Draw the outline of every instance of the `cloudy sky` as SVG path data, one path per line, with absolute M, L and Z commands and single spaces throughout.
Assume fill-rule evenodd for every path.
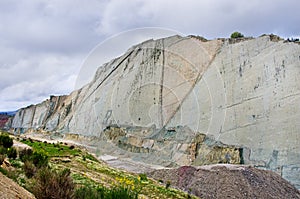
M 232 32 L 237 30 L 248 36 L 258 36 L 264 33 L 273 33 L 285 38 L 290 37 L 299 37 L 300 33 L 299 19 L 300 21 L 299 0 L 241 0 L 237 1 L 231 0 L 184 0 L 180 1 L 168 0 L 87 0 L 0 0 L 0 111 L 8 111 L 42 101 L 50 95 L 67 94 L 74 89 L 78 74 L 81 71 L 87 57 L 94 48 L 108 39 L 113 38 L 121 32 L 137 28 L 156 27 L 188 35 L 193 34 L 203 36 L 210 39 L 221 37 L 229 37 Z M 118 48 L 117 44 L 112 50 Z M 150 34 L 144 37 L 151 37 Z

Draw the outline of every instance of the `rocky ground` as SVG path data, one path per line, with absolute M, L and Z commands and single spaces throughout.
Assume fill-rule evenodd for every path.
M 119 158 L 109 155 L 103 155 L 98 157 L 112 167 L 136 173 L 147 173 L 147 176 L 155 179 L 161 182 L 162 185 L 170 184 L 171 187 L 178 188 L 201 198 L 279 198 L 300 198 L 300 192 L 295 187 L 285 180 L 279 175 L 271 171 L 257 169 L 250 166 L 244 165 L 220 164 L 197 167 L 186 166 L 175 169 L 168 169 L 161 167 L 160 168 L 154 165 L 149 165 L 135 162 L 131 160 Z M 44 137 L 41 139 L 41 137 L 30 136 L 43 141 L 52 141 Z M 94 177 L 100 175 L 93 171 L 91 176 L 93 180 L 98 181 L 99 179 L 94 179 Z M 81 170 L 76 173 L 88 173 L 87 171 Z M 82 168 L 75 165 L 72 165 L 73 170 L 77 168 Z M 21 144 L 19 142 L 15 142 L 15 145 Z M 68 140 L 59 140 L 61 141 L 68 142 Z M 72 140 L 70 143 L 75 144 Z M 56 142 L 54 139 L 52 142 Z
M 280 199 L 285 198 L 300 198 L 300 192 L 288 182 L 276 173 L 270 171 L 257 169 L 249 166 L 222 164 L 218 164 L 216 165 L 204 166 L 196 168 L 194 167 L 186 166 L 176 169 L 167 169 L 152 171 L 148 175 L 160 181 L 168 181 L 171 185 L 196 195 L 201 198 L 256 198 Z

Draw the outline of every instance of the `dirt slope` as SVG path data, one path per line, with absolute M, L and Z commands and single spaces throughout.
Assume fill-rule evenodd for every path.
M 35 199 L 35 197 L 29 192 L 12 180 L 0 173 L 0 199 Z
M 294 198 L 300 198 L 300 192 L 288 182 L 276 173 L 270 171 L 257 169 L 249 166 L 219 164 L 217 165 L 203 166 L 198 168 L 187 166 L 181 167 L 177 169 L 167 169 L 154 171 L 148 174 L 154 178 L 165 182 L 169 181 L 171 185 L 182 189 L 202 198 L 265 198 L 271 199 Z

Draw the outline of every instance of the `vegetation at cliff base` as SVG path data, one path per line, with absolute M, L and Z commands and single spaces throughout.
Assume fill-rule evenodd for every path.
M 8 168 L 4 167 L 0 167 L 0 171 L 34 194 L 38 198 L 73 198 L 71 199 L 102 198 L 114 199 L 117 198 L 163 198 L 181 198 L 194 197 L 172 187 L 148 178 L 146 174 L 135 174 L 112 168 L 98 160 L 84 149 L 76 146 L 65 143 L 50 143 L 29 139 L 18 138 L 21 143 L 28 145 L 28 148 L 18 149 L 16 158 L 12 159 L 5 155 L 6 162 L 10 162 Z

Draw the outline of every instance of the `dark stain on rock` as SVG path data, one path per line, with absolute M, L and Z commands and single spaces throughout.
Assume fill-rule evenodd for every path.
M 239 74 L 241 78 L 243 74 L 242 75 L 243 70 L 242 72 L 242 66 L 240 66 L 239 69 Z

